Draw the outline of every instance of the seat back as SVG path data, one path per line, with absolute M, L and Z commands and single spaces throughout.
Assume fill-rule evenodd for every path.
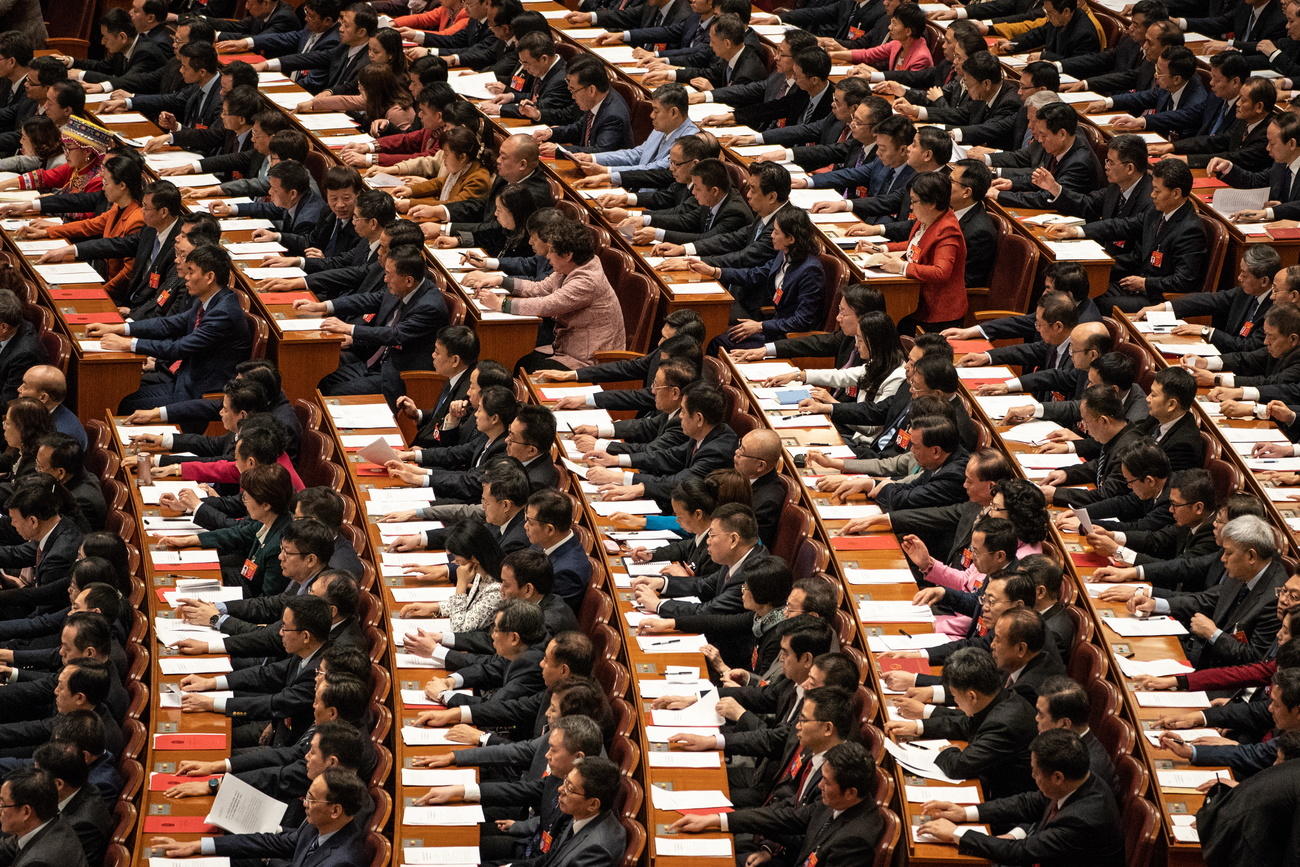
M 1135 798 L 1123 810 L 1123 828 L 1127 867 L 1147 867 L 1157 840 L 1160 828 L 1160 816 L 1155 807 L 1144 798 Z
M 1130 341 L 1126 341 L 1114 345 L 1113 350 L 1122 354 L 1133 360 L 1136 366 L 1135 381 L 1142 386 L 1144 391 L 1149 392 L 1154 378 L 1155 372 L 1151 358 L 1142 346 Z
M 643 353 L 648 351 L 653 341 L 656 313 L 660 292 L 658 285 L 644 276 L 629 269 L 613 287 L 619 300 L 623 316 L 628 350 Z
M 782 510 L 778 524 L 777 533 L 772 548 L 772 553 L 790 563 L 794 561 L 797 547 L 812 533 L 813 519 L 802 507 L 788 503 Z
M 640 859 L 646 843 L 646 831 L 640 823 L 634 820 L 620 816 L 619 821 L 626 833 L 626 844 L 620 867 L 636 867 Z
M 48 363 L 58 368 L 66 375 L 68 371 L 68 367 L 71 351 L 71 344 L 69 340 L 54 330 L 42 330 L 39 334 L 39 340 Z
M 1206 236 L 1206 256 L 1204 277 L 1200 291 L 1205 292 L 1212 292 L 1217 290 L 1229 245 L 1228 229 L 1217 218 L 1204 214 L 1200 214 L 1200 220 Z
M 250 359 L 261 359 L 266 357 L 266 352 L 269 340 L 269 327 L 264 319 L 247 311 L 245 314 L 248 322 L 251 340 Z
M 880 807 L 880 816 L 884 821 L 884 826 L 875 847 L 872 863 L 874 867 L 888 867 L 892 864 L 894 851 L 898 844 L 901 834 L 902 823 L 897 814 L 887 807 Z
M 1106 749 L 1111 756 L 1130 754 L 1136 745 L 1136 736 L 1132 725 L 1120 717 L 1112 715 L 1103 718 L 1093 731 Z
M 840 298 L 848 280 L 848 270 L 843 260 L 833 253 L 829 252 L 824 252 L 817 255 L 823 265 L 825 293 L 824 321 L 821 327 L 825 331 L 835 331 L 837 327 L 836 320 Z
M 1233 465 L 1221 459 L 1206 460 L 1206 469 L 1214 482 L 1216 501 L 1220 503 L 1225 502 L 1226 498 L 1241 489 L 1242 478 L 1239 470 Z
M 968 290 L 971 312 L 988 309 L 1001 309 L 1023 311 L 1028 309 L 1040 256 L 1037 246 L 1030 240 L 1016 233 L 1007 221 L 999 215 L 989 212 L 998 229 L 996 245 L 995 262 L 987 291 L 973 287 Z
M 1130 802 L 1143 798 L 1149 787 L 1150 776 L 1144 764 L 1130 755 L 1111 756 L 1115 766 L 1116 778 L 1118 783 L 1120 803 L 1121 808 L 1126 808 Z

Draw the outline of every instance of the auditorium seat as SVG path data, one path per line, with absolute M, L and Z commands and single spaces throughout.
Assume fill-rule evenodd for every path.
M 48 363 L 56 367 L 66 375 L 68 371 L 71 352 L 71 343 L 66 337 L 51 329 L 44 329 L 39 332 L 38 338 L 40 342 Z
M 1018 315 L 1028 309 L 1030 297 L 1034 289 L 1040 254 L 1033 241 L 1016 233 L 1007 221 L 998 214 L 988 212 L 998 229 L 995 263 L 988 287 L 968 287 L 967 292 L 970 308 L 968 319 L 977 322 L 1009 315 Z M 996 303 L 997 310 L 990 309 Z
M 619 662 L 601 657 L 597 657 L 593 665 L 593 676 L 608 696 L 614 697 L 627 696 L 630 686 L 630 675 L 625 667 Z
M 1148 867 L 1160 830 L 1160 816 L 1155 807 L 1146 799 L 1139 798 L 1129 801 L 1123 812 L 1123 826 L 1127 867 Z
M 801 540 L 790 563 L 791 570 L 795 580 L 811 576 L 823 571 L 829 563 L 830 555 L 829 551 L 825 545 L 810 535 Z
M 811 515 L 799 505 L 788 504 L 783 507 L 779 518 L 776 537 L 771 548 L 772 554 L 782 558 L 788 564 L 794 561 L 797 548 L 812 532 L 814 522 Z
M 873 867 L 890 867 L 893 861 L 894 851 L 898 844 L 901 833 L 902 824 L 898 816 L 891 809 L 881 806 L 880 811 L 885 824 L 879 840 L 876 845 L 873 861 Z
M 114 820 L 113 826 L 109 836 L 110 843 L 125 845 L 132 835 L 138 820 L 138 811 L 130 801 L 118 800 L 114 805 L 112 813 Z
M 1115 766 L 1121 806 L 1126 808 L 1130 802 L 1144 798 L 1148 790 L 1150 782 L 1150 775 L 1146 767 L 1133 756 L 1127 754 L 1111 755 Z
M 374 807 L 374 811 L 371 816 L 367 826 L 372 835 L 383 831 L 387 824 L 392 812 L 392 801 L 391 796 L 384 788 L 372 785 L 368 789 Z
M 607 624 L 613 615 L 614 607 L 609 597 L 602 591 L 589 589 L 584 596 L 578 612 L 578 621 L 581 629 L 589 634 L 596 623 Z
M 385 867 L 391 859 L 392 855 L 390 842 L 380 834 L 373 831 L 367 834 L 365 845 L 365 853 L 369 860 L 369 867 Z M 384 798 L 388 798 L 387 793 L 383 792 Z
M 623 316 L 628 349 L 639 354 L 647 353 L 656 339 L 655 321 L 659 297 L 659 286 L 641 274 L 629 269 L 617 282 L 611 284 L 619 301 Z
M 620 816 L 619 821 L 624 828 L 627 836 L 627 841 L 620 867 L 637 867 L 646 843 L 646 832 L 643 826 L 633 819 Z
M 1113 349 L 1134 361 L 1137 367 L 1135 377 L 1135 381 L 1140 385 L 1144 391 L 1149 393 L 1154 380 L 1155 372 L 1150 356 L 1141 345 L 1126 340 L 1115 344 Z
M 1128 722 L 1116 715 L 1110 715 L 1100 719 L 1093 730 L 1097 737 L 1107 749 L 1108 753 L 1112 756 L 1131 754 L 1136 746 L 1136 736 L 1133 728 Z
M 640 750 L 636 743 L 629 736 L 616 733 L 611 740 L 608 751 L 608 758 L 619 766 L 621 773 L 625 776 L 631 776 L 636 773 L 640 765 Z M 623 705 L 630 707 L 626 702 L 622 702 Z M 632 724 L 635 725 L 635 718 Z
M 625 699 L 621 697 L 613 697 L 609 699 L 614 725 L 614 737 L 630 738 L 638 723 L 636 713 L 632 705 Z
M 128 716 L 122 722 L 122 726 L 126 739 L 122 752 L 122 758 L 128 760 L 137 760 L 145 749 L 148 737 L 145 728 L 138 718 Z
M 606 622 L 596 622 L 588 629 L 597 657 L 613 661 L 619 658 L 622 647 L 622 640 L 619 632 L 615 630 Z
M 1242 478 L 1239 470 L 1232 464 L 1221 459 L 1206 460 L 1205 469 L 1209 472 L 1214 484 L 1216 501 L 1222 503 L 1226 501 L 1227 497 L 1240 490 L 1242 483 Z

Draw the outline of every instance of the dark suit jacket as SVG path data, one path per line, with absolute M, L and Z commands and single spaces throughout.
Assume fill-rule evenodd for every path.
M 630 110 L 623 96 L 611 88 L 602 101 L 594 118 L 589 119 L 588 112 L 583 112 L 573 122 L 553 127 L 550 141 L 565 145 L 564 150 L 577 153 L 609 151 L 632 147 L 632 136 Z
M 760 547 L 753 548 L 731 576 L 729 567 L 720 566 L 704 576 L 692 578 L 668 577 L 666 585 L 662 592 L 664 598 L 658 610 L 662 617 L 673 617 L 679 615 L 720 614 L 734 614 L 744 611 L 741 596 L 741 588 L 749 572 L 766 561 L 770 557 Z M 684 602 L 671 597 L 696 596 L 701 602 Z
M 539 644 L 524 651 L 519 657 L 508 661 L 496 656 L 488 657 L 484 661 L 459 669 L 457 673 L 463 677 L 465 687 L 477 687 L 480 693 L 473 695 L 452 695 L 446 704 L 450 707 L 476 706 L 489 701 L 496 703 L 507 700 L 520 698 L 543 691 L 544 687 L 539 664 L 543 654 L 543 646 Z
M 240 216 L 265 218 L 271 220 L 277 232 L 304 235 L 310 234 L 317 223 L 324 219 L 329 210 L 321 196 L 310 190 L 306 197 L 301 199 L 295 210 L 291 213 L 287 210 L 271 203 L 258 201 L 236 205 L 236 214 Z
M 1173 106 L 1172 95 L 1161 87 L 1155 87 L 1139 92 L 1119 94 L 1113 97 L 1114 110 L 1127 111 L 1136 115 L 1154 109 L 1154 113 L 1146 115 L 1146 131 L 1165 133 L 1171 140 L 1195 133 L 1200 121 L 1201 107 L 1208 95 L 1208 91 L 1198 76 L 1194 76 L 1186 85 L 1177 107 Z
M 552 592 L 565 600 L 568 605 L 576 611 L 580 605 L 591 578 L 590 563 L 577 534 L 575 534 L 549 555 L 554 575 Z
M 1256 297 L 1248 295 L 1238 286 L 1227 291 L 1188 294 L 1172 301 L 1174 314 L 1180 318 L 1196 316 L 1210 316 L 1213 328 L 1208 340 L 1223 352 L 1245 352 L 1262 346 L 1263 319 L 1271 307 L 1271 293 Z
M 963 129 L 962 141 L 965 142 L 965 129 L 993 122 L 999 118 L 1012 119 L 1019 111 L 1021 106 L 1016 87 L 1009 83 L 1004 83 L 990 101 L 976 101 L 968 98 L 955 106 L 942 102 L 929 105 L 926 109 L 928 122 L 956 126 Z
M 818 864 L 833 865 L 865 864 L 870 862 L 877 842 L 884 830 L 884 821 L 873 799 L 868 795 L 862 802 L 844 811 L 836 819 L 825 803 L 803 804 L 783 804 L 734 812 L 728 818 L 728 828 L 734 833 L 761 833 L 765 836 L 779 834 L 803 838 L 803 845 L 795 856 L 783 862 L 794 865 L 805 865 L 814 854 Z
M 1210 17 L 1187 18 L 1187 30 L 1208 35 L 1215 39 L 1224 38 L 1228 33 L 1233 35 L 1233 48 L 1249 54 L 1256 52 L 1255 43 L 1264 40 L 1277 41 L 1286 35 L 1286 20 L 1280 3 L 1275 0 L 1270 0 L 1261 9 L 1252 29 L 1250 24 L 1253 11 L 1247 4 L 1235 4 L 1221 14 Z
M 271 857 L 283 859 L 291 867 L 352 867 L 365 863 L 364 850 L 365 831 L 355 819 L 323 843 L 313 852 L 306 851 L 317 841 L 319 833 L 315 827 L 306 822 L 289 831 L 265 834 L 222 835 L 215 838 L 217 855 L 233 858 L 258 858 Z
M 1194 204 L 1189 200 L 1166 220 L 1162 214 L 1153 208 L 1142 218 L 1119 218 L 1086 225 L 1084 229 L 1085 236 L 1099 241 L 1139 237 L 1137 273 L 1146 278 L 1145 295 L 1153 303 L 1162 301 L 1166 292 L 1183 293 L 1199 291 L 1204 280 L 1204 269 L 1207 244 L 1204 230 Z M 1113 272 L 1112 279 L 1127 275 Z
M 1173 471 L 1203 467 L 1204 461 L 1204 446 L 1194 412 L 1188 412 L 1177 421 L 1163 438 L 1159 438 L 1159 424 L 1153 416 L 1134 423 L 1133 427 L 1137 432 L 1154 440 L 1168 456 Z
M 565 821 L 566 829 L 553 837 L 554 841 L 550 850 L 540 858 L 516 860 L 512 863 L 524 867 L 617 867 L 621 862 L 626 846 L 626 832 L 611 809 L 600 814 L 576 833 L 568 833 L 570 823 Z
M 441 293 L 427 277 L 409 296 L 396 324 L 388 325 L 392 312 L 403 302 L 387 290 L 343 297 L 334 301 L 334 314 L 342 319 L 374 312 L 369 324 L 356 324 L 353 333 L 353 346 L 348 352 L 365 363 L 381 347 L 389 347 L 380 362 L 386 390 L 391 379 L 397 387 L 393 393 L 401 394 L 399 371 L 408 370 L 429 370 L 432 365 L 431 357 L 437 332 L 448 323 L 447 306 Z
M 195 326 L 198 308 L 168 317 L 147 320 L 131 324 L 131 337 L 138 337 L 137 352 L 169 362 L 179 359 L 182 363 L 177 372 L 173 390 L 173 400 L 194 399 L 207 392 L 219 391 L 233 375 L 235 364 L 248 359 L 251 345 L 248 321 L 233 290 L 221 289 L 210 298 L 200 326 Z
M 1061 71 L 1081 80 L 1087 79 L 1090 88 L 1095 87 L 1092 77 L 1118 70 L 1128 70 L 1134 67 L 1143 57 L 1140 43 L 1135 41 L 1124 34 L 1110 46 L 1100 51 L 1086 53 L 1066 58 L 1061 61 Z
M 113 819 L 104 801 L 94 789 L 87 785 L 78 790 L 60 812 L 61 821 L 71 827 L 80 841 L 85 852 L 88 863 L 101 864 L 113 826 Z
M 755 217 L 740 191 L 732 190 L 719 205 L 715 216 L 707 209 L 699 205 L 693 196 L 675 207 L 650 213 L 651 226 L 664 229 L 664 242 L 683 244 L 696 241 L 703 237 L 708 237 L 740 230 L 751 225 Z
M 756 315 L 761 315 L 759 308 L 772 304 L 774 308 L 773 316 L 761 320 L 761 339 L 764 343 L 785 337 L 787 333 L 809 331 L 819 328 L 825 319 L 825 272 L 820 258 L 814 254 L 785 269 L 780 298 L 776 298 L 776 279 L 786 262 L 786 253 L 778 252 L 769 262 L 748 269 L 722 268 L 721 280 L 739 298 L 748 299 L 741 304 Z M 735 345 L 726 336 L 719 336 L 719 346 Z
M 300 29 L 301 24 L 292 6 L 279 1 L 265 17 L 257 17 L 246 15 L 240 19 L 208 19 L 218 32 L 218 39 L 230 39 L 233 35 L 248 36 L 255 36 L 265 33 L 292 33 Z
M 1034 707 L 1017 693 L 1003 689 L 992 702 L 972 717 L 964 714 L 944 714 L 923 721 L 924 738 L 944 737 L 968 742 L 965 748 L 950 747 L 939 754 L 935 763 L 948 776 L 955 779 L 979 778 L 988 797 L 1004 797 L 1032 790 L 1034 785 L 1029 774 L 1029 743 L 1037 733 Z
M 715 89 L 713 93 L 713 101 L 734 106 L 733 115 L 736 123 L 762 131 L 772 128 L 782 120 L 786 126 L 798 123 L 807 105 L 808 93 L 790 83 L 780 72 L 772 72 L 764 81 L 756 81 Z
M 1098 28 L 1087 15 L 1076 12 L 1064 27 L 1058 27 L 1048 22 L 1030 30 L 1011 41 L 1017 53 L 1040 49 L 1042 60 L 1060 61 L 1080 54 L 1097 51 L 1101 48 Z
M 979 819 L 996 827 L 1032 823 L 1024 840 L 1009 840 L 976 832 L 964 833 L 958 844 L 958 852 L 1003 864 L 1032 863 L 1053 867 L 1080 867 L 1098 865 L 1121 867 L 1125 864 L 1123 832 L 1113 793 L 1106 784 L 1095 776 L 1089 776 L 1082 785 L 1069 795 L 1055 814 L 1048 819 L 1049 799 L 1038 790 L 983 803 L 978 807 Z
M 884 511 L 942 505 L 963 499 L 962 486 L 968 454 L 960 448 L 939 467 L 933 470 L 923 470 L 915 479 L 905 482 L 899 481 L 885 487 L 876 494 L 876 501 Z
M 287 745 L 297 740 L 297 735 L 313 724 L 312 704 L 315 691 L 315 674 L 323 654 L 319 651 L 303 665 L 300 657 L 293 656 L 262 666 L 236 670 L 226 676 L 228 688 L 236 693 L 226 704 L 226 714 L 249 721 L 272 721 L 275 725 L 273 745 Z
M 429 412 L 422 413 L 413 446 L 422 447 L 430 447 L 440 444 L 452 445 L 459 440 L 459 425 L 446 431 L 441 429 L 453 402 L 466 399 L 472 370 L 466 369 L 450 388 L 445 387 L 436 404 Z
M 1296 853 L 1300 848 L 1300 827 L 1292 819 L 1300 799 L 1300 767 L 1289 761 L 1261 771 L 1245 780 L 1238 787 L 1222 789 L 1215 798 L 1207 799 L 1196 815 L 1205 863 L 1211 867 L 1251 864 L 1296 865 Z
M 602 9 L 596 11 L 596 19 L 593 24 L 609 30 L 623 30 L 664 26 L 685 18 L 690 14 L 689 4 L 678 0 L 672 0 L 667 8 L 653 6 L 648 3 L 631 3 L 622 9 Z M 652 48 L 654 45 L 648 43 L 642 47 Z
M 147 74 L 166 65 L 168 56 L 161 47 L 144 36 L 139 36 L 129 59 L 121 52 L 100 60 L 78 59 L 73 62 L 73 68 L 83 70 L 83 80 L 94 83 L 112 81 L 121 76 L 132 73 L 140 73 Z
M 760 540 L 769 548 L 774 544 L 779 522 L 780 515 L 787 497 L 787 488 L 785 483 L 775 469 L 751 482 L 751 505 L 756 517 Z
M 745 44 L 733 65 L 715 56 L 707 67 L 686 67 L 675 71 L 675 80 L 684 84 L 697 77 L 704 77 L 716 88 L 766 80 L 767 72 L 757 50 Z
M 1229 115 L 1218 131 L 1212 134 L 1211 130 L 1218 119 L 1224 102 L 1213 95 L 1203 105 L 1201 126 L 1195 135 L 1178 138 L 1174 145 L 1174 153 L 1188 156 L 1188 165 L 1194 168 L 1203 168 L 1211 158 L 1217 156 L 1225 158 L 1249 171 L 1257 171 L 1267 168 L 1271 161 L 1266 149 L 1266 135 L 1269 119 L 1264 118 L 1248 130 L 1245 122 L 1235 118 L 1235 108 L 1229 110 Z
M 1066 468 L 1064 485 L 1095 484 L 1095 488 L 1089 490 L 1073 487 L 1057 487 L 1053 500 L 1054 505 L 1083 506 L 1121 493 L 1128 488 L 1122 477 L 1119 458 L 1125 449 L 1145 438 L 1129 424 L 1104 445 L 1098 458 Z
M 276 58 L 286 55 L 303 54 L 312 35 L 306 29 L 296 29 L 292 32 L 273 32 L 263 31 L 253 37 L 253 51 L 267 58 Z M 297 80 L 308 92 L 317 93 L 325 87 L 326 71 L 321 69 L 306 70 Z M 312 51 L 332 52 L 339 46 L 338 27 L 336 24 L 320 35 L 312 47 Z
M 638 468 L 633 477 L 633 484 L 643 484 L 645 497 L 667 504 L 672 490 L 678 483 L 690 477 L 703 477 L 714 470 L 731 466 L 739 439 L 726 423 L 715 426 L 700 442 L 690 440 L 674 449 L 660 454 L 639 456 L 637 462 Z
M 695 253 L 710 264 L 719 267 L 752 267 L 769 261 L 774 253 L 771 236 L 775 218 L 775 213 L 764 223 L 760 218 L 740 229 L 700 239 L 694 243 Z
M 0 846 L 0 858 L 12 867 L 86 867 L 88 861 L 81 843 L 74 829 L 60 817 L 55 817 L 19 851 L 16 846 L 16 838 L 10 837 Z
M 1196 612 L 1205 614 L 1224 632 L 1212 643 L 1204 645 L 1196 662 L 1198 669 L 1252 662 L 1262 658 L 1272 643 L 1279 627 L 1274 589 L 1286 581 L 1286 569 L 1279 559 L 1274 559 L 1251 591 L 1238 604 L 1235 600 L 1244 584 L 1229 578 L 1198 593 L 1176 594 L 1169 599 L 1171 615 L 1187 622 Z M 1238 639 L 1237 633 L 1243 635 L 1245 640 Z
M 1061 157 L 1055 158 L 1036 144 L 1029 149 L 1036 154 L 1025 170 L 1004 170 L 1003 175 L 1012 175 L 1013 190 L 999 194 L 998 201 L 1008 207 L 1049 208 L 1052 195 L 1035 187 L 1030 180 L 1030 176 L 1035 168 L 1046 168 L 1063 188 L 1085 193 L 1097 189 L 1103 178 L 1100 163 L 1081 132 L 1076 138 L 1074 145 Z
M 101 238 L 78 242 L 77 249 L 79 257 L 96 259 L 117 258 L 132 258 L 131 274 L 112 299 L 120 306 L 135 307 L 157 296 L 161 288 L 175 275 L 174 250 L 175 237 L 181 232 L 179 219 L 164 238 L 159 252 L 151 265 L 150 258 L 157 235 L 157 230 L 144 226 L 138 233 L 110 238 Z
M 982 202 L 977 202 L 960 218 L 959 222 L 966 244 L 967 251 L 965 277 L 967 286 L 973 287 L 989 285 L 996 261 L 998 231 Z
M 25 542 L 20 545 L 0 546 L 0 568 L 17 570 L 29 566 L 34 566 L 34 583 L 29 586 L 0 591 L 0 608 L 35 609 L 39 611 L 57 610 L 66 604 L 66 593 L 71 569 L 79 558 L 78 553 L 83 537 L 83 531 L 71 520 L 61 519 L 46 542 L 39 564 L 36 561 L 36 542 Z
M 1144 174 L 1126 198 L 1118 186 L 1111 184 L 1085 191 L 1063 189 L 1061 194 L 1051 205 L 1061 212 L 1071 216 L 1081 217 L 1090 222 L 1120 218 L 1136 219 L 1144 216 L 1153 208 L 1150 196 L 1151 180 L 1149 174 Z M 1107 251 L 1127 273 L 1135 272 L 1139 265 L 1137 258 L 1140 252 L 1128 237 L 1118 236 L 1101 242 Z
M 18 397 L 18 388 L 27 369 L 33 366 L 46 363 L 46 357 L 35 329 L 28 321 L 23 320 L 14 336 L 0 350 L 0 400 L 7 402 Z
M 566 86 L 566 63 L 561 57 L 539 81 L 530 76 L 526 77 L 525 86 L 515 93 L 515 101 L 501 106 L 501 117 L 523 117 L 519 109 L 520 101 L 531 100 L 541 113 L 540 122 L 551 125 L 573 123 L 581 113 Z

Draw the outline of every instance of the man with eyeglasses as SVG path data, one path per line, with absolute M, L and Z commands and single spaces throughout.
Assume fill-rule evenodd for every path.
M 757 429 L 743 436 L 735 453 L 733 466 L 750 484 L 751 504 L 758 526 L 759 537 L 769 549 L 775 541 L 781 511 L 787 496 L 787 486 L 777 471 L 782 449 L 780 437 L 776 432 L 768 429 Z
M 15 865 L 57 864 L 61 867 L 87 867 L 85 852 L 73 828 L 60 817 L 58 792 L 53 778 L 48 772 L 34 768 L 22 768 L 9 774 L 0 788 L 0 830 L 9 836 L 0 855 L 8 854 L 8 863 Z
M 611 88 L 609 77 L 603 64 L 594 58 L 578 56 L 566 71 L 566 86 L 573 100 L 582 113 L 571 123 L 535 131 L 533 136 L 540 146 L 542 157 L 554 158 L 558 145 L 568 145 L 562 149 L 571 153 L 590 153 L 621 149 L 630 146 L 632 133 L 629 108 L 623 96 Z
M 877 158 L 876 126 L 881 121 L 892 116 L 892 107 L 882 98 L 871 94 L 852 108 L 848 123 L 849 141 L 835 144 L 806 146 L 790 151 L 796 163 L 808 172 L 827 167 L 834 171 L 874 166 L 880 174 L 888 170 Z M 870 182 L 864 185 L 848 184 L 838 191 L 850 198 L 869 195 Z M 791 180 L 792 189 L 811 188 L 812 182 L 806 177 L 802 176 Z
M 620 773 L 617 765 L 601 756 L 585 756 L 577 761 L 558 789 L 558 806 L 562 814 L 543 836 L 543 852 L 537 857 L 512 861 L 518 867 L 615 867 L 622 861 L 626 844 L 626 833 L 612 808 L 620 786 Z

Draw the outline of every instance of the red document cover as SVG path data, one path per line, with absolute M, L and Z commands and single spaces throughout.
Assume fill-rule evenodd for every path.
M 265 304 L 272 305 L 277 305 L 281 304 L 288 305 L 297 300 L 312 300 L 311 294 L 304 291 L 288 291 L 286 292 L 267 292 L 259 293 L 259 296 Z
M 387 468 L 368 462 L 364 462 L 355 464 L 355 470 L 358 475 L 373 476 L 388 476 Z
M 969 340 L 955 340 L 949 341 L 955 354 L 959 355 L 972 352 L 985 352 L 990 351 L 993 347 L 992 343 L 986 340 L 978 339 L 973 339 Z
M 66 321 L 70 324 L 114 323 L 121 323 L 124 321 L 122 316 L 115 311 L 104 311 L 93 313 L 75 313 L 65 314 Z
M 1085 553 L 1071 553 L 1070 556 L 1075 565 L 1080 566 L 1098 568 L 1109 564 L 1109 558 L 1100 554 L 1084 552 Z
M 149 791 L 165 791 L 177 785 L 192 782 L 206 782 L 219 777 L 215 776 L 187 776 L 175 774 L 167 774 L 159 773 L 152 775 L 150 780 Z
M 67 288 L 51 287 L 49 291 L 52 298 L 58 300 L 81 300 L 104 299 L 108 297 L 104 290 L 97 288 Z
M 1291 228 L 1281 227 L 1273 227 L 1267 229 L 1267 234 L 1274 240 L 1293 240 L 1300 239 L 1300 227 Z
M 1220 179 L 1206 176 L 1194 178 L 1193 185 L 1193 189 L 1208 189 L 1223 188 L 1229 186 L 1226 182 Z
M 220 733 L 167 733 L 154 735 L 154 750 L 206 750 L 227 749 L 229 744 L 227 735 Z M 184 781 L 198 778 L 179 778 Z
M 211 833 L 217 831 L 217 826 L 207 824 L 202 816 L 147 816 L 144 820 L 144 833 L 166 835 L 183 833 L 192 834 L 198 834 Z
M 836 536 L 831 538 L 832 547 L 837 550 L 901 550 L 898 540 L 894 536 L 887 534 L 878 534 L 874 535 L 854 536 Z
M 928 674 L 932 671 L 928 659 L 916 658 L 887 658 L 877 660 L 882 672 L 898 670 L 907 671 L 918 674 Z

